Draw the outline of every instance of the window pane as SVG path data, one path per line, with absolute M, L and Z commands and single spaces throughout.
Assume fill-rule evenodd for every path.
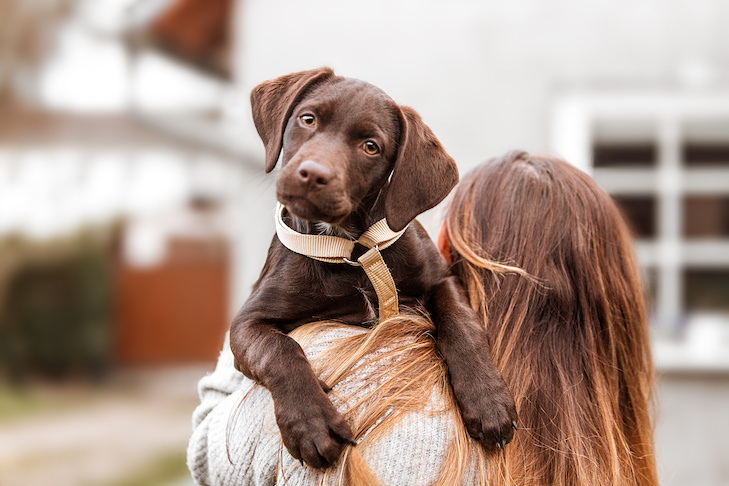
M 729 196 L 692 196 L 684 198 L 684 236 L 690 238 L 724 238 L 729 237 Z
M 683 159 L 686 166 L 698 167 L 699 166 L 725 166 L 729 167 L 729 142 L 720 143 L 714 142 L 689 142 L 684 145 L 683 150 Z
M 654 167 L 656 164 L 657 152 L 655 144 L 649 143 L 596 143 L 593 147 L 593 163 L 595 168 L 608 167 Z
M 689 269 L 684 273 L 685 283 L 685 288 L 684 292 L 686 309 L 689 311 L 700 311 L 725 312 L 729 313 L 729 270 Z
M 656 235 L 656 198 L 653 196 L 612 196 L 626 219 L 634 237 L 639 238 L 654 238 Z

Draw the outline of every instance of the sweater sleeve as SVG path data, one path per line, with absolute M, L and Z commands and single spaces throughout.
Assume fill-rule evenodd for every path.
M 214 371 L 200 379 L 198 386 L 200 403 L 193 413 L 192 421 L 193 431 L 188 447 L 187 456 L 188 467 L 196 483 L 202 486 L 247 484 L 262 486 L 275 484 L 275 462 L 270 451 L 276 446 L 271 436 L 263 435 L 263 428 L 270 406 L 264 390 L 235 369 L 229 343 L 229 336 L 226 335 L 225 342 Z M 259 442 L 263 442 L 260 453 L 255 453 Z
M 269 486 L 280 484 L 300 485 L 313 484 L 321 474 L 318 470 L 303 466 L 283 448 L 274 415 L 272 399 L 268 390 L 249 379 L 235 369 L 228 334 L 214 371 L 200 379 L 198 386 L 200 401 L 192 416 L 193 432 L 188 445 L 187 464 L 195 483 L 202 486 L 236 486 L 240 485 Z

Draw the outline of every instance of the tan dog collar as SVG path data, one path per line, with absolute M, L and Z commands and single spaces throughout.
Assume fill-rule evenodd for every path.
M 293 252 L 321 261 L 329 263 L 347 263 L 351 265 L 362 267 L 373 285 L 378 297 L 379 315 L 381 319 L 398 314 L 398 300 L 397 291 L 391 274 L 382 257 L 380 251 L 390 246 L 400 238 L 407 228 L 397 232 L 391 231 L 385 219 L 378 221 L 364 232 L 358 240 L 354 241 L 332 235 L 308 235 L 297 232 L 285 224 L 283 220 L 284 205 L 278 203 L 276 213 L 276 229 L 277 235 L 282 244 Z M 352 253 L 357 242 L 370 249 L 357 259 L 357 263 L 351 260 Z

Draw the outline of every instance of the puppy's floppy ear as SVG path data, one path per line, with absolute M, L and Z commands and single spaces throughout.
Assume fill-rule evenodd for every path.
M 266 152 L 265 169 L 267 173 L 273 170 L 278 159 L 282 146 L 284 131 L 289 118 L 296 105 L 311 87 L 332 77 L 334 72 L 329 68 L 321 68 L 313 70 L 303 71 L 289 74 L 264 82 L 255 87 L 251 93 L 251 101 L 254 124 L 264 144 Z
M 399 231 L 405 227 L 419 214 L 435 206 L 443 200 L 458 182 L 458 170 L 454 160 L 448 155 L 429 127 L 425 125 L 416 111 L 408 107 L 401 107 L 401 143 L 391 179 L 388 185 L 385 200 L 385 213 L 388 224 L 392 230 Z

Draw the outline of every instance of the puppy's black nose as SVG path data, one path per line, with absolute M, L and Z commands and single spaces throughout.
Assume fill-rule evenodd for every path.
M 301 182 L 311 188 L 322 187 L 327 185 L 332 180 L 333 174 L 331 170 L 320 163 L 310 160 L 306 160 L 299 165 L 298 172 L 298 177 Z

